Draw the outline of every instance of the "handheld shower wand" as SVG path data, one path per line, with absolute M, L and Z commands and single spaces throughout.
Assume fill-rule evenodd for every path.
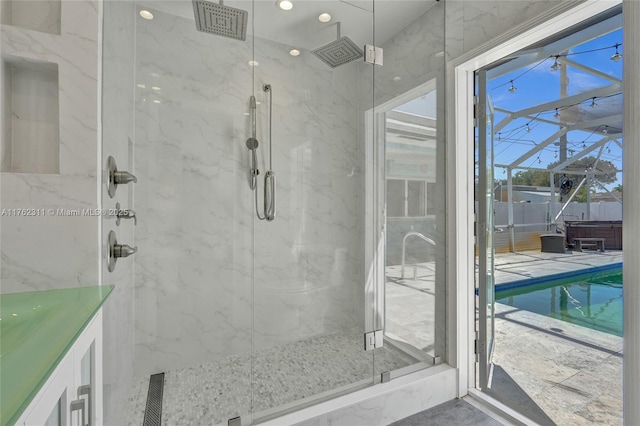
M 271 171 L 272 165 L 272 153 L 271 138 L 272 116 L 272 108 L 271 85 L 265 84 L 262 91 L 269 93 L 269 170 L 265 173 L 263 198 L 264 204 L 264 216 L 258 211 L 257 179 L 259 172 L 257 164 L 257 149 L 259 145 L 256 128 L 257 103 L 254 95 L 250 96 L 251 126 L 252 133 L 246 142 L 246 146 L 251 152 L 251 164 L 249 172 L 249 183 L 250 189 L 254 191 L 255 202 L 255 206 L 257 217 L 261 220 L 271 221 L 275 219 L 276 211 L 275 193 L 276 189 L 275 172 Z

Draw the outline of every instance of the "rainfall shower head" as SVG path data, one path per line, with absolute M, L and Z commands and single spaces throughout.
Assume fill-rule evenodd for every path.
M 197 30 L 200 31 L 244 41 L 246 40 L 246 32 L 247 28 L 248 12 L 243 10 L 222 5 L 224 0 L 220 0 L 219 4 L 201 0 L 192 0 Z
M 340 36 L 340 21 L 337 24 L 337 40 L 316 49 L 311 52 L 332 68 L 342 65 L 357 59 L 363 56 L 362 50 L 349 38 L 345 36 L 343 37 Z

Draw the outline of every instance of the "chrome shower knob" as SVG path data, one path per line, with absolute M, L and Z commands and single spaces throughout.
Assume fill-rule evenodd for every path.
M 127 257 L 137 252 L 137 247 L 132 247 L 128 245 L 124 244 L 118 244 L 115 233 L 113 230 L 108 233 L 107 261 L 108 271 L 113 272 L 115 268 L 117 259 Z
M 107 187 L 110 198 L 114 198 L 118 184 L 126 184 L 132 182 L 137 184 L 137 180 L 136 176 L 126 171 L 118 171 L 116 166 L 115 159 L 110 155 L 107 162 L 108 178 Z

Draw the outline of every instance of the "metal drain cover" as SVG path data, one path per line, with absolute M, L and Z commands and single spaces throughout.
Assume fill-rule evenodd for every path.
M 149 385 L 147 400 L 144 417 L 143 426 L 161 426 L 162 408 L 164 381 L 164 373 L 151 375 Z

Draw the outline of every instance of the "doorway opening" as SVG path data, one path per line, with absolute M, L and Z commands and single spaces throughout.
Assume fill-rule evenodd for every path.
M 477 102 L 456 98 L 471 110 L 477 125 L 474 130 L 458 125 L 456 130 L 475 142 L 474 157 L 465 163 L 473 173 L 474 194 L 466 205 L 475 212 L 475 223 L 469 224 L 477 239 L 469 255 L 476 267 L 466 271 L 473 284 L 473 316 L 469 322 L 476 362 L 470 362 L 469 393 L 502 404 L 512 411 L 540 424 L 563 424 L 578 420 L 622 423 L 622 281 L 615 281 L 622 268 L 622 252 L 615 229 L 622 227 L 622 64 L 623 59 L 621 7 L 599 8 L 588 5 L 555 20 L 497 48 L 480 60 L 475 58 L 457 68 L 457 85 L 475 96 Z M 605 224 L 609 234 L 601 234 Z

